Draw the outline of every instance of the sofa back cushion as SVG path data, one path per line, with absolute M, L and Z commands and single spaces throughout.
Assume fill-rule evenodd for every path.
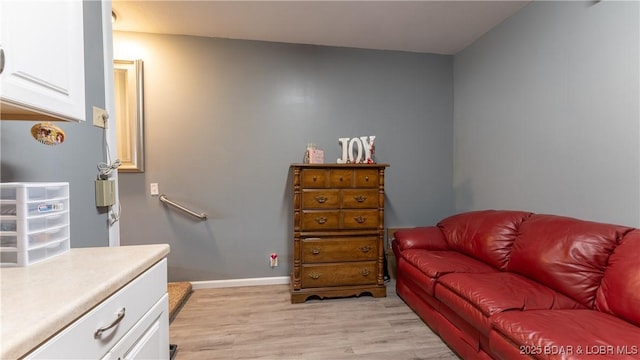
M 496 268 L 504 270 L 509 259 L 510 253 L 521 223 L 532 214 L 528 212 L 514 211 L 483 210 L 463 213 L 451 216 L 440 221 L 437 225 L 442 231 L 450 248 L 482 261 Z
M 515 272 L 536 280 L 576 300 L 589 308 L 593 308 L 595 297 L 607 264 L 610 255 L 623 236 L 632 229 L 627 227 L 579 220 L 571 218 L 552 215 L 541 215 L 535 214 L 520 226 L 520 233 L 514 244 L 507 270 Z
M 596 308 L 600 311 L 614 315 L 640 327 L 640 230 L 635 230 L 626 235 L 623 239 L 621 244 L 617 246 L 610 258 L 599 288 L 596 297 Z

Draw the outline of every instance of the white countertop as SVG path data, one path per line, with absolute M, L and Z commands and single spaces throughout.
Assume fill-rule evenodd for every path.
M 75 248 L 66 253 L 26 267 L 0 268 L 0 359 L 16 359 L 22 356 L 64 328 L 169 254 L 169 245 L 165 244 L 91 248 Z

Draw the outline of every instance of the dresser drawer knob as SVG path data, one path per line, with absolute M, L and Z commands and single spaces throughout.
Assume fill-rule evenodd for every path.
M 362 269 L 360 272 L 361 275 L 363 276 L 367 276 L 371 273 L 370 272 L 368 269 Z
M 357 216 L 359 217 L 354 217 L 354 219 L 357 223 L 362 224 L 366 222 L 367 220 L 367 218 L 362 216 Z
M 365 181 L 369 181 L 369 177 L 367 176 L 365 176 Z
M 320 276 L 321 275 L 317 272 L 311 272 L 309 275 L 310 278 L 316 280 L 314 279 L 318 279 Z
M 312 180 L 315 182 L 317 181 L 317 176 L 313 176 Z
M 325 217 L 316 217 L 315 220 L 318 224 L 324 224 L 326 223 L 328 219 Z
M 315 247 L 311 249 L 311 253 L 315 255 L 319 254 L 321 250 L 320 248 L 316 247 Z
M 363 253 L 367 253 L 372 249 L 371 247 L 367 245 L 364 245 L 359 248 Z
M 367 197 L 360 195 L 353 198 L 358 202 L 361 203 L 365 201 L 366 201 Z
M 326 202 L 329 199 L 323 196 L 316 196 L 315 199 L 317 202 L 321 204 Z
M 119 324 L 124 318 L 125 316 L 125 309 L 124 307 L 119 310 L 119 311 L 116 316 L 116 319 L 110 324 L 106 326 L 97 329 L 94 333 L 94 338 L 99 338 L 103 332 L 112 328 Z

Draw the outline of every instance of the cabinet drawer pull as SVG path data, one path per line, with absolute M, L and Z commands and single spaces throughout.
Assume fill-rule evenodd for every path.
M 354 217 L 354 219 L 357 223 L 362 224 L 366 222 L 367 218 L 362 216 L 357 216 L 359 217 Z
M 311 253 L 315 255 L 319 254 L 321 249 L 316 247 L 315 247 L 311 249 Z
M 317 181 L 317 176 L 313 176 L 312 180 L 315 182 Z
M 311 272 L 309 275 L 310 278 L 316 280 L 314 279 L 318 279 L 320 276 L 321 275 L 317 272 Z
M 360 272 L 361 275 L 363 276 L 367 276 L 371 273 L 370 272 L 368 269 L 362 269 Z
M 329 199 L 323 196 L 316 196 L 315 199 L 317 202 L 321 204 L 326 202 Z
M 359 248 L 363 253 L 368 253 L 371 249 L 371 247 L 367 245 L 364 245 Z
M 115 320 L 109 325 L 100 328 L 96 330 L 94 334 L 94 338 L 99 338 L 103 332 L 112 328 L 119 324 L 124 318 L 125 316 L 125 309 L 124 307 L 119 310 L 119 311 Z
M 354 196 L 354 200 L 355 200 L 360 203 L 364 202 L 365 200 L 366 202 L 367 197 L 365 196 L 360 195 L 355 197 Z
M 369 181 L 369 177 L 367 176 L 365 176 L 365 181 Z
M 326 223 L 328 219 L 325 217 L 316 217 L 315 220 L 318 224 L 322 224 Z

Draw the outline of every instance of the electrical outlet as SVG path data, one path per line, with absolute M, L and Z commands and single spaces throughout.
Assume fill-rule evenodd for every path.
M 150 194 L 153 196 L 159 195 L 159 187 L 158 183 L 150 183 Z
M 93 125 L 97 127 L 103 128 L 107 128 L 107 121 L 106 121 L 109 117 L 108 112 L 105 110 L 94 106 L 93 109 Z
M 278 265 L 278 256 L 276 253 L 272 253 L 270 256 L 269 261 L 270 267 L 277 267 Z

